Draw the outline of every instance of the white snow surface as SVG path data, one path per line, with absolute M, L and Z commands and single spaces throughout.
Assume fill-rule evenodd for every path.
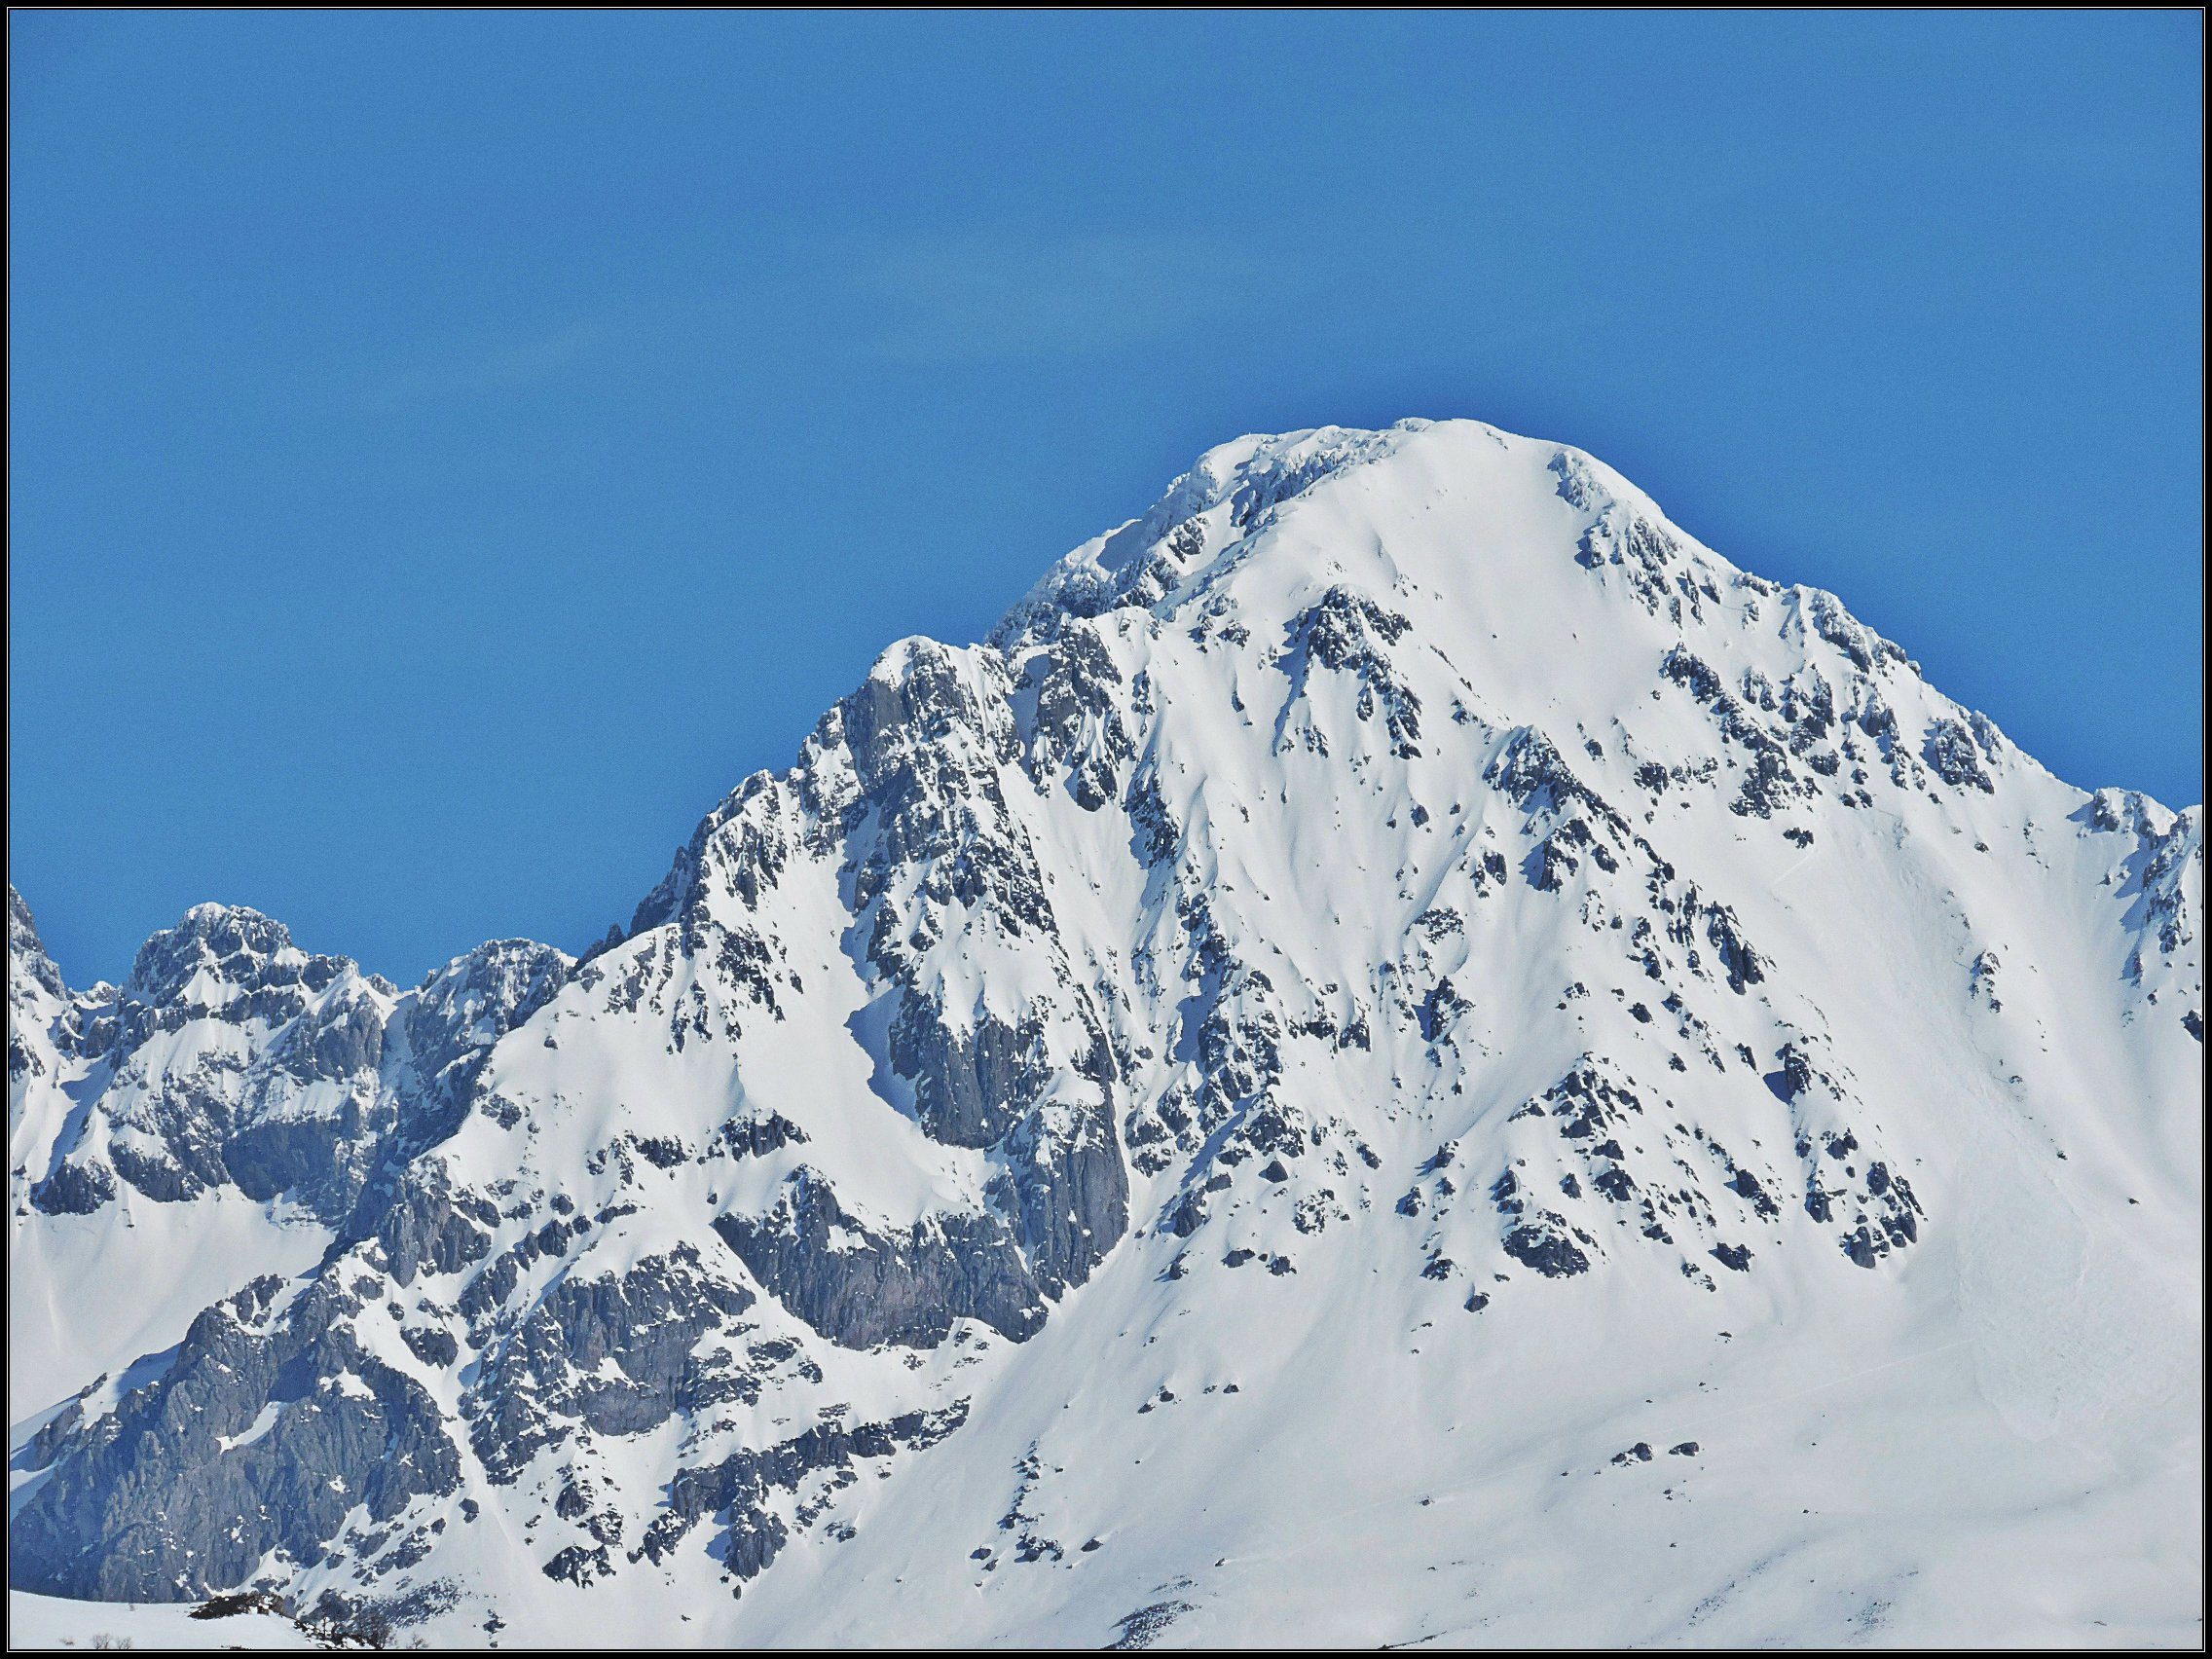
M 10 1646 L 20 1649 L 95 1651 L 128 1647 L 134 1650 L 203 1650 L 235 1649 L 317 1650 L 326 1647 L 289 1620 L 268 1612 L 247 1612 L 217 1619 L 194 1619 L 192 1605 L 173 1603 L 136 1604 L 74 1600 L 11 1591 L 9 1597 Z
M 1466 420 L 1244 438 L 1210 451 L 1149 512 L 1061 559 L 980 645 L 899 642 L 785 773 L 750 778 L 705 821 L 663 890 L 756 947 L 759 983 L 685 947 L 666 903 L 493 1046 L 469 1114 L 425 1159 L 500 1208 L 485 1262 L 373 1298 L 357 1339 L 434 1397 L 461 1453 L 460 1488 L 407 1514 L 449 1524 L 379 1591 L 443 1587 L 419 1631 L 434 1643 L 575 1644 L 2196 1644 L 2202 1640 L 2201 812 L 2062 783 L 1826 595 L 1744 574 L 1594 458 Z M 806 1181 L 826 1182 L 848 1218 L 833 1252 L 993 1215 L 1007 1154 L 938 1139 L 896 1068 L 871 928 L 883 915 L 953 1031 L 1038 1019 L 1051 1124 L 1080 1137 L 1102 1088 L 1079 1062 L 1092 1021 L 1114 1050 L 1110 1112 L 1129 1181 L 1126 1231 L 1020 1342 L 966 1318 L 938 1346 L 842 1346 L 811 1327 L 717 1236 L 718 1217 L 774 1226 Z M 131 1106 L 48 1040 L 70 1001 L 23 968 L 11 931 L 11 1480 L 38 1482 L 19 1451 L 57 1410 L 98 1418 L 207 1306 L 260 1274 L 310 1275 L 335 1235 L 292 1206 L 229 1191 L 50 1216 L 23 1197 L 65 1148 L 130 1133 Z M 460 1416 L 481 1361 L 454 1309 L 473 1275 L 553 1216 L 556 1196 L 586 1215 L 633 1204 L 567 1256 L 524 1264 L 515 1305 L 689 1249 L 754 1305 L 700 1349 L 793 1346 L 757 1399 L 552 1445 L 513 1483 L 490 1478 Z M 661 1560 L 632 1559 L 678 1471 L 808 1428 L 963 1407 L 950 1434 L 767 1495 L 787 1539 L 757 1575 L 731 1575 L 704 1521 Z M 928 682 L 957 706 L 925 744 L 974 787 L 935 805 L 951 844 L 888 862 L 874 911 L 856 890 L 855 849 L 897 831 L 858 776 L 849 732 L 861 698 Z M 624 1529 L 608 1573 L 586 1585 L 547 1577 L 547 1559 L 587 1537 L 551 1498 L 583 1476 Z M 981 848 L 1035 873 L 1049 931 L 963 880 Z M 17 1594 L 25 1645 L 100 1628 L 98 1609 Z M 697 1156 L 727 1124 L 778 1117 L 806 1137 L 735 1161 Z M 268 1568 L 298 1599 L 355 1584 L 346 1552 Z M 1280 1113 L 1302 1155 L 1222 1157 L 1261 1106 Z M 154 1070 L 263 1032 L 182 1026 Z M 399 1340 L 402 1308 L 461 1340 L 446 1367 Z M 1528 1222 L 1584 1264 L 1555 1274 L 1511 1242 Z M 1207 1078 L 1271 1075 L 1263 1090 L 1208 1096 Z M 260 1415 L 224 1439 L 241 1456 L 270 1427 Z M 686 1150 L 668 1165 L 624 1152 L 651 1139 Z M 351 1243 L 343 1271 L 376 1274 L 376 1245 Z M 1063 696 L 1077 654 L 1105 667 Z

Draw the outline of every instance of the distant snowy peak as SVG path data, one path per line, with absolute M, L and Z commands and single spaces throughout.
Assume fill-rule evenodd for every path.
M 59 1005 L 19 1023 L 46 1041 L 26 1037 L 21 1068 L 12 1056 L 18 1198 L 46 1213 L 92 1213 L 110 1203 L 126 1186 L 156 1201 L 186 1201 L 214 1191 L 296 1205 L 333 1227 L 344 1221 L 389 1146 L 422 1140 L 421 1122 L 461 1109 L 472 1061 L 559 987 L 571 966 L 564 952 L 528 941 L 494 941 L 463 954 L 407 993 L 347 959 L 301 951 L 282 924 L 249 907 L 202 903 L 142 946 L 124 984 L 54 999 Z M 11 954 L 38 985 L 45 958 L 18 898 Z M 70 1114 L 60 1092 L 39 1094 L 30 1082 L 41 1071 L 98 1100 L 96 1112 Z
M 11 990 L 24 990 L 33 984 L 54 998 L 60 998 L 67 994 L 60 974 L 49 956 L 38 935 L 34 918 L 28 905 L 11 882 L 9 889 L 9 926 L 8 940 Z
M 60 973 L 43 945 L 30 907 L 11 883 L 9 891 L 8 1030 L 9 1122 L 12 1204 L 19 1209 L 26 1203 L 23 1174 L 34 1166 L 42 1167 L 71 1107 L 65 1088 L 88 1018 L 112 991 L 104 985 L 91 995 L 73 998 Z
M 122 991 L 127 1001 L 149 1008 L 172 1008 L 195 1003 L 220 1005 L 263 994 L 267 1010 L 279 998 L 304 999 L 357 972 L 349 960 L 301 952 L 283 925 L 250 908 L 204 903 L 190 909 L 175 927 L 154 934 L 138 952 Z M 377 986 L 388 994 L 387 982 Z

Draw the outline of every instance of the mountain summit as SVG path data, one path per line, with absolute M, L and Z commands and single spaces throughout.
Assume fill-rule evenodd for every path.
M 1825 592 L 1764 581 L 1702 546 L 1618 473 L 1575 450 L 1459 421 L 1245 438 L 1210 451 L 1143 515 L 1067 554 L 977 646 L 903 640 L 814 728 L 790 770 L 751 776 L 707 815 L 628 924 L 582 960 L 524 940 L 487 944 L 404 991 L 244 910 L 203 905 L 147 943 L 126 985 L 69 989 L 11 890 L 12 1573 L 19 1591 L 147 1602 L 250 1586 L 451 1641 L 798 1643 L 2182 1641 L 2200 1637 L 2201 812 L 2061 783 Z

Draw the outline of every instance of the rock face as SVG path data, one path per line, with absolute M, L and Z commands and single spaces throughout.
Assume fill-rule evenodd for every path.
M 523 940 L 479 946 L 406 994 L 349 961 L 300 952 L 281 925 L 250 909 L 203 903 L 145 943 L 123 988 L 98 987 L 49 1026 L 53 1047 L 87 1068 L 76 1092 L 98 1104 L 48 1145 L 41 1174 L 22 1166 L 30 1205 L 49 1214 L 96 1211 L 125 1185 L 150 1200 L 176 1203 L 223 1188 L 265 1201 L 283 1198 L 335 1226 L 350 1213 L 386 1153 L 442 1140 L 465 1110 L 475 1070 L 494 1042 L 557 990 L 570 966 L 562 952 Z M 28 911 L 12 901 L 34 951 Z
M 630 921 L 581 961 L 523 940 L 483 945 L 404 991 L 240 908 L 203 904 L 146 943 L 124 985 L 70 991 L 11 888 L 10 1066 L 16 1289 L 109 1337 L 104 1374 L 54 1372 L 14 1449 L 13 1583 L 44 1594 L 148 1601 L 253 1586 L 426 1630 L 649 1641 L 1145 1640 L 1311 1633 L 1309 1599 L 1338 1588 L 1332 1632 L 1363 1642 L 1496 1627 L 1595 1640 L 1936 1631 L 1971 1571 L 1940 1552 L 1944 1517 L 1865 1493 L 1839 1548 L 1885 1613 L 1799 1599 L 1785 1624 L 1706 1626 L 1757 1566 L 1736 1540 L 1773 1529 L 1743 1493 L 1663 1522 L 1693 1539 L 1599 1626 L 1527 1596 L 1455 1588 L 1527 1468 L 1604 1475 L 1604 1499 L 1523 1494 L 1525 1579 L 1585 1576 L 1623 1503 L 1671 1503 L 1727 1458 L 1711 1389 L 1782 1399 L 1956 1347 L 1972 1361 L 1917 1399 L 1962 1458 L 1961 1509 L 2052 1527 L 1991 1423 L 2142 1436 L 2189 1404 L 2201 1051 L 2201 813 L 2059 783 L 1825 594 L 1764 582 L 1701 547 L 1622 478 L 1580 453 L 1461 422 L 1245 439 L 1209 453 L 1144 516 L 1066 556 L 978 646 L 901 641 L 813 731 L 790 771 L 752 776 L 708 814 Z M 1742 1456 L 1773 1481 L 1821 1437 L 1881 1445 L 1897 1400 L 1855 1382 L 1837 1426 Z M 197 1276 L 103 1285 L 132 1237 L 223 1239 Z M 1411 1529 L 1303 1556 L 1287 1515 L 1388 1516 Z M 2172 1523 L 2177 1490 L 2115 1475 L 2102 1490 L 2144 1528 Z M 2156 1635 L 2176 1600 L 2154 1574 L 2122 1612 Z M 1645 1475 L 1654 1444 L 1696 1463 Z

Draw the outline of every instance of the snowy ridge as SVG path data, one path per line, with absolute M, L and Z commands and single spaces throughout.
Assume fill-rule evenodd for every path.
M 1600 461 L 1468 421 L 1244 438 L 1209 452 L 1145 514 L 1061 559 L 978 646 L 903 640 L 815 729 L 790 771 L 750 777 L 707 816 L 629 924 L 578 963 L 520 941 L 484 946 L 407 992 L 295 947 L 266 917 L 205 905 L 149 943 L 127 986 L 70 994 L 11 898 L 14 1286 L 48 1310 L 12 1439 L 18 1589 L 146 1602 L 249 1585 L 446 1637 L 679 1641 L 2197 1640 L 2202 813 L 2060 783 L 1825 593 L 1767 583 L 1703 547 Z M 89 1340 L 55 1311 L 133 1248 L 198 1228 L 226 1271 L 162 1285 Z

